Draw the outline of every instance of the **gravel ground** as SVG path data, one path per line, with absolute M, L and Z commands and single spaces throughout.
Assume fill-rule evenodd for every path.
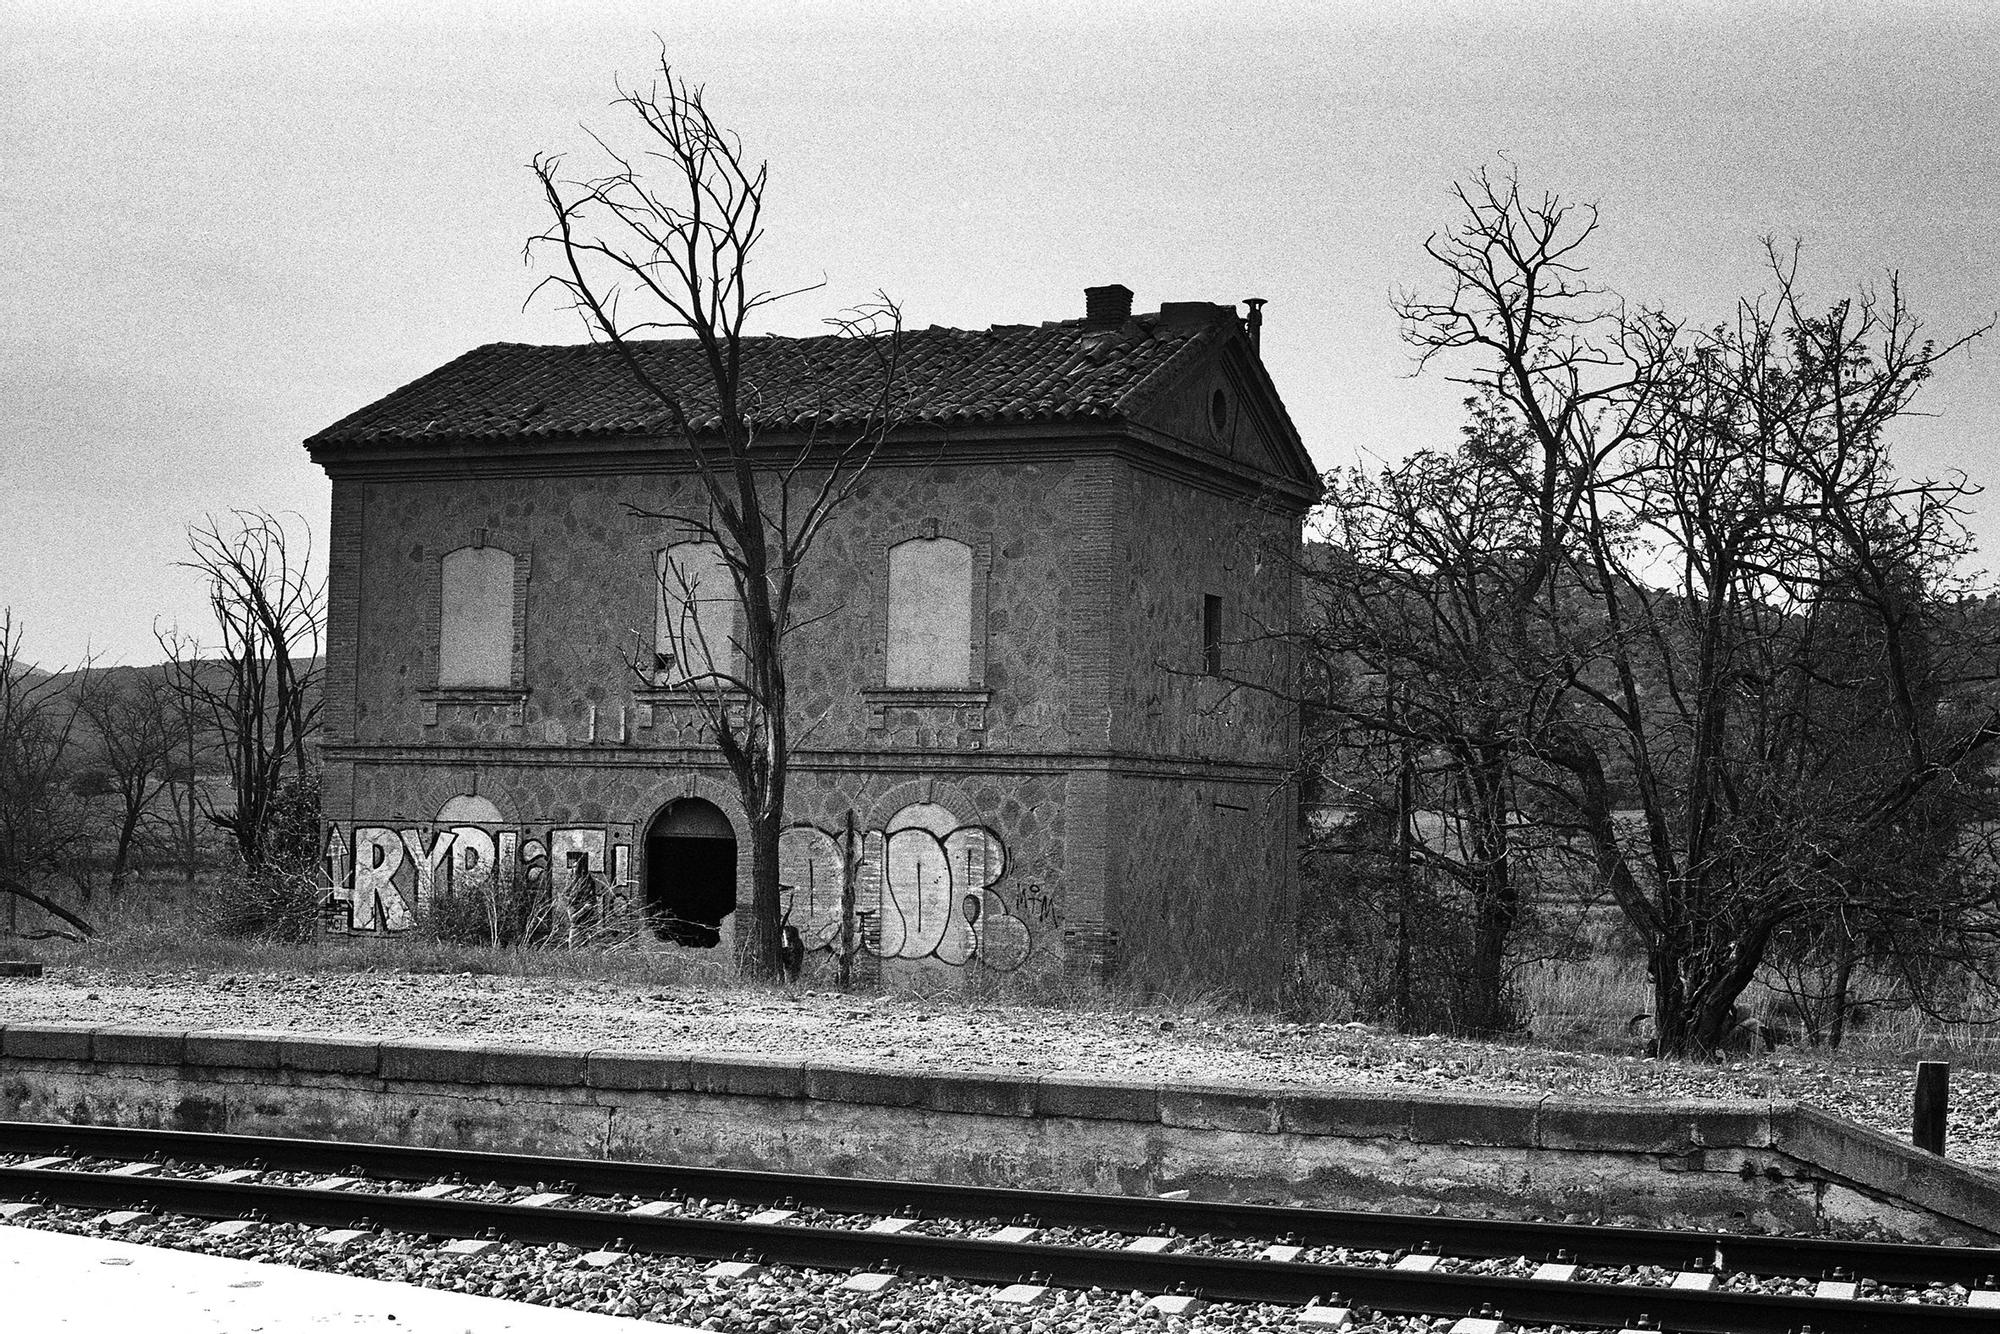
M 587 1263 L 578 1247 L 502 1243 L 475 1257 L 450 1254 L 436 1238 L 376 1230 L 339 1249 L 322 1243 L 323 1229 L 292 1224 L 264 1224 L 228 1238 L 209 1234 L 207 1220 L 169 1214 L 114 1226 L 106 1210 L 57 1206 L 16 1219 L 17 1226 L 117 1237 L 125 1241 L 744 1334 L 770 1334 L 795 1329 L 845 1334 L 970 1334 L 977 1329 L 1029 1334 L 1138 1330 L 1195 1334 L 1297 1329 L 1297 1307 L 1226 1303 L 1172 1317 L 1150 1308 L 1147 1294 L 1106 1290 L 1056 1291 L 1047 1303 L 1028 1309 L 1002 1304 L 996 1286 L 910 1275 L 880 1292 L 856 1292 L 842 1286 L 847 1273 L 775 1264 L 741 1281 L 710 1279 L 706 1260 L 631 1255 L 606 1268 Z M 356 1180 L 345 1187 L 362 1196 L 440 1186 L 475 1199 L 517 1199 L 534 1189 L 453 1179 Z M 1676 1271 L 1651 1264 L 1580 1270 L 1579 1281 L 1658 1289 L 1673 1282 Z M 1966 1300 L 1964 1288 L 1944 1283 L 1913 1290 L 1863 1281 L 1863 1297 L 1874 1300 L 1957 1306 Z M 1362 1312 L 1355 1334 L 1447 1334 L 1453 1320 Z M 1480 1259 L 1447 1256 L 1437 1262 L 1442 1271 L 1526 1277 L 1538 1263 L 1533 1257 Z M 675 1197 L 677 1215 L 742 1219 L 766 1206 L 745 1201 Z M 1131 1240 L 1126 1234 L 1076 1227 L 1043 1227 L 1034 1241 L 1119 1248 Z M 1811 1281 L 1733 1273 L 1720 1276 L 1723 1290 L 1811 1294 Z M 1406 1253 L 1319 1247 L 1299 1257 L 1309 1262 L 1389 1266 Z M 865 1227 L 878 1216 L 835 1213 L 788 1202 L 788 1225 Z M 1239 1240 L 1174 1234 L 1170 1251 L 1217 1254 L 1261 1248 Z M 946 1235 L 984 1232 L 996 1221 L 922 1219 L 910 1230 Z M 170 1158 L 150 1165 L 150 1176 L 203 1176 L 213 1166 Z M 640 1202 L 639 1197 L 580 1197 L 572 1205 L 624 1210 Z M 64 1163 L 64 1170 L 132 1169 L 118 1160 L 89 1156 Z M 306 1184 L 320 1174 L 263 1171 L 263 1184 Z M 0 1164 L 15 1165 L 34 1155 L 6 1154 Z M 145 1195 L 142 1176 L 133 1181 L 135 1198 Z M 1557 1325 L 1540 1334 L 1567 1334 Z
M 18 1226 L 115 1237 L 123 1241 L 431 1287 L 486 1296 L 746 1334 L 775 1334 L 791 1330 L 883 1334 L 1083 1334 L 1087 1331 L 1162 1331 L 1173 1334 L 1297 1329 L 1298 1307 L 1224 1302 L 1187 1315 L 1165 1316 L 1147 1308 L 1147 1294 L 1104 1290 L 1054 1291 L 1045 1305 L 1025 1308 L 1000 1304 L 994 1286 L 919 1276 L 905 1277 L 879 1293 L 854 1292 L 841 1287 L 846 1274 L 776 1264 L 737 1282 L 708 1279 L 708 1260 L 632 1255 L 607 1268 L 591 1267 L 574 1246 L 502 1243 L 473 1258 L 445 1253 L 436 1239 L 390 1232 L 375 1232 L 340 1250 L 318 1243 L 322 1229 L 272 1222 L 225 1239 L 203 1234 L 209 1220 L 170 1215 L 114 1229 L 100 1212 L 53 1207 L 20 1220 Z M 1351 1334 L 1447 1334 L 1455 1318 L 1386 1315 L 1362 1310 Z M 1661 1287 L 1672 1278 L 1668 1271 L 1645 1268 L 1590 1273 L 1591 1281 Z M 1942 1284 L 1924 1292 L 1892 1296 L 1957 1306 L 1966 1300 L 1963 1288 Z M 1802 1287 L 1787 1281 L 1732 1276 L 1728 1287 L 1776 1291 Z M 1569 1334 L 1559 1326 L 1515 1326 L 1517 1334 Z M 1880 1289 L 1868 1295 L 1884 1300 L 1893 1294 Z
M 1591 1099 L 1774 1098 L 1805 1101 L 1899 1137 L 1908 1134 L 1913 1063 L 1850 1052 L 1834 1057 L 1792 1049 L 1718 1066 L 1385 1034 L 1364 1025 L 1300 1025 L 1260 1016 L 1123 1009 L 1048 1009 L 959 999 L 853 995 L 815 990 L 663 990 L 604 982 L 537 977 L 359 972 L 327 975 L 130 973 L 56 966 L 42 979 L 0 979 L 0 1023 L 31 1020 L 209 1029 L 269 1029 L 398 1037 L 483 1037 L 516 1044 L 851 1060 L 912 1070 L 1078 1075 L 1150 1081 L 1250 1081 L 1310 1088 L 1349 1087 L 1541 1094 Z M 2000 1073 L 1959 1067 L 1953 1069 L 1948 1151 L 1959 1162 L 2000 1170 Z
M 1127 1330 L 1190 1334 L 1296 1329 L 1297 1307 L 1256 1304 L 1218 1304 L 1188 1316 L 1163 1317 L 1146 1309 L 1147 1294 L 1097 1290 L 1052 1292 L 1046 1305 L 1024 1308 L 999 1304 L 992 1286 L 917 1276 L 902 1279 L 880 1294 L 843 1291 L 844 1274 L 774 1264 L 746 1281 L 720 1282 L 703 1277 L 710 1261 L 635 1255 L 606 1270 L 584 1265 L 576 1247 L 503 1244 L 473 1258 L 448 1255 L 430 1238 L 381 1232 L 338 1252 L 315 1243 L 319 1229 L 275 1222 L 226 1239 L 200 1235 L 208 1220 L 163 1214 L 152 1223 L 108 1229 L 95 1212 L 52 1207 L 19 1223 L 32 1228 L 115 1237 L 122 1241 L 198 1252 L 742 1334 L 774 1334 L 795 1330 L 842 1334 L 878 1331 L 882 1334 L 1075 1334 Z M 1365 1314 L 1351 1334 L 1447 1334 L 1452 1318 Z M 1522 1327 L 1516 1334 L 1568 1334 L 1564 1327 Z

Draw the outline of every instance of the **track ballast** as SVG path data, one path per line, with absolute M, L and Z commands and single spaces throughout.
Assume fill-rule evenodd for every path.
M 1984 1301 L 2000 1250 L 1548 1224 L 982 1188 L 338 1142 L 0 1122 L 0 1201 L 33 1201 L 111 1212 L 144 1208 L 203 1219 L 258 1218 L 330 1229 L 367 1228 L 445 1238 L 501 1237 L 518 1243 L 854 1272 L 941 1276 L 971 1284 L 1135 1291 L 1204 1301 L 1338 1307 L 1449 1317 L 1502 1316 L 1514 1326 L 1637 1328 L 1642 1317 L 1664 1330 L 1789 1334 L 1806 1327 L 1821 1333 L 1994 1328 L 2000 1312 L 1955 1303 Z

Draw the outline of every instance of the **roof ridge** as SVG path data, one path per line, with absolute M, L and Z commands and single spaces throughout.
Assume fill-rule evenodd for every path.
M 901 387 L 907 424 L 1119 418 L 1185 361 L 1187 350 L 1223 321 L 1167 322 L 1142 314 L 1111 330 L 1093 330 L 1081 319 L 967 330 L 938 325 L 901 332 Z M 309 445 L 414 443 L 426 441 L 657 436 L 661 406 L 618 365 L 618 348 L 607 342 L 548 344 L 496 341 L 480 345 L 342 418 L 309 438 Z M 806 335 L 773 333 L 745 336 L 743 370 L 760 392 L 750 415 L 771 430 L 858 420 L 874 412 L 882 370 L 867 344 L 838 331 Z M 715 429 L 713 394 L 696 339 L 665 337 L 628 340 L 627 350 L 645 362 L 649 377 L 683 400 L 696 431 Z

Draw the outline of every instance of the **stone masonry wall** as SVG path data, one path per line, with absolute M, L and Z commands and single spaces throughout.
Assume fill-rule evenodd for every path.
M 1128 532 L 1117 661 L 1115 746 L 1122 753 L 1283 767 L 1294 763 L 1297 706 L 1290 702 L 1288 647 L 1283 638 L 1294 620 L 1294 572 L 1289 561 L 1272 555 L 1298 543 L 1297 520 L 1132 467 L 1128 473 L 1127 507 L 1137 517 Z M 1203 675 L 1203 594 L 1222 596 L 1222 678 Z
M 1199 666 L 1200 590 L 1224 592 L 1231 638 L 1285 619 L 1290 585 L 1256 552 L 1285 522 L 1239 501 L 1143 471 L 1105 451 L 964 465 L 929 455 L 881 459 L 820 538 L 796 595 L 800 633 L 788 644 L 795 750 L 786 864 L 795 922 L 815 945 L 839 934 L 825 907 L 850 806 L 864 838 L 863 906 L 889 982 L 974 982 L 979 969 L 1068 969 L 1092 976 L 1140 959 L 1150 979 L 1172 976 L 1207 933 L 1218 943 L 1201 970 L 1243 990 L 1266 978 L 1289 911 L 1289 825 L 1264 796 L 1293 740 L 1288 710 L 1255 690 L 1221 700 L 1221 683 L 1177 671 L 1188 635 Z M 336 886 L 336 930 L 408 930 L 458 878 L 518 865 L 547 888 L 581 859 L 618 903 L 641 897 L 647 825 L 673 799 L 696 795 L 717 805 L 741 834 L 745 822 L 697 706 L 644 676 L 653 649 L 657 551 L 696 536 L 684 523 L 632 513 L 707 510 L 692 476 L 575 460 L 540 476 L 530 446 L 516 467 L 336 480 L 335 624 L 348 628 L 331 675 L 327 866 Z M 887 553 L 898 541 L 944 537 L 972 550 L 971 678 L 963 690 L 887 688 Z M 509 553 L 515 568 L 514 660 L 508 686 L 445 688 L 437 679 L 441 558 L 467 544 Z M 1230 672 L 1272 678 L 1283 670 L 1268 642 L 1226 649 Z M 1211 779 L 1257 789 L 1256 810 L 1213 798 Z M 1126 772 L 1144 776 L 1148 793 L 1129 800 L 1117 790 Z M 1140 928 L 1129 950 L 1114 943 L 1122 922 Z M 1242 873 L 1219 894 L 1215 879 L 1233 865 Z
M 1194 1197 L 1417 1211 L 1437 1206 L 1515 1216 L 1578 1215 L 1624 1225 L 1806 1229 L 1828 1222 L 1874 1222 L 1909 1240 L 1987 1244 L 2000 1237 L 2000 1181 L 1791 1102 L 1587 1104 L 1532 1097 L 1470 1097 L 919 1072 L 812 1062 L 497 1047 L 484 1043 L 78 1026 L 10 1023 L 0 1035 L 0 1115 L 10 1119 L 314 1137 L 1034 1188 L 1148 1194 L 1186 1188 Z
M 1068 781 L 1062 773 L 1017 774 L 848 766 L 806 766 L 794 771 L 789 791 L 790 824 L 780 843 L 788 916 L 811 950 L 831 952 L 839 942 L 841 850 L 851 809 L 864 844 L 856 907 L 874 916 L 876 929 L 865 933 L 879 979 L 890 985 L 971 984 L 981 971 L 1055 972 L 1062 968 L 1070 844 Z M 493 762 L 482 757 L 458 764 L 359 764 L 355 781 L 369 819 L 332 823 L 331 838 L 348 862 L 332 871 L 351 929 L 404 930 L 462 875 L 482 875 L 495 858 L 520 863 L 537 886 L 566 874 L 566 854 L 581 850 L 610 891 L 638 908 L 646 826 L 653 814 L 679 797 L 699 797 L 717 805 L 739 830 L 746 824 L 731 778 L 716 765 L 668 767 L 598 752 L 566 765 Z M 446 801 L 470 794 L 492 803 L 499 822 L 474 825 L 437 819 Z M 738 901 L 749 896 L 747 851 L 738 852 Z
M 559 873 L 577 850 L 623 896 L 636 894 L 648 821 L 673 798 L 701 795 L 745 826 L 697 708 L 649 685 L 631 666 L 652 645 L 655 551 L 689 535 L 673 522 L 634 516 L 629 507 L 662 512 L 688 507 L 696 482 L 684 474 L 344 479 L 336 485 L 352 571 L 336 596 L 356 647 L 342 673 L 353 747 L 334 742 L 328 859 L 351 930 L 405 930 L 455 874 L 479 874 L 510 851 L 534 878 Z M 916 467 L 882 463 L 821 537 L 798 591 L 798 619 L 809 624 L 791 644 L 794 727 L 804 731 L 791 790 L 787 867 L 802 872 L 795 921 L 815 943 L 838 935 L 824 912 L 825 877 L 851 806 L 870 848 L 862 902 L 885 930 L 884 980 L 963 966 L 1060 968 L 1073 829 L 1065 828 L 1075 625 L 1068 571 L 1079 551 L 1067 460 L 960 468 L 929 460 Z M 948 536 L 975 550 L 974 691 L 897 693 L 884 687 L 888 548 L 900 540 Z M 435 690 L 438 558 L 471 542 L 514 552 L 525 568 L 519 693 Z M 883 868 L 901 819 L 900 847 L 933 836 L 939 847 L 900 882 Z M 438 826 L 444 802 L 469 795 L 491 804 L 488 821 Z
M 353 740 L 362 744 L 669 747 L 697 741 L 679 726 L 656 727 L 646 704 L 657 695 L 630 667 L 653 648 L 656 551 L 693 535 L 669 521 L 634 517 L 627 506 L 661 512 L 708 509 L 691 475 L 657 474 L 427 478 L 341 483 L 362 490 L 363 563 L 353 683 Z M 1064 503 L 1070 462 L 976 466 L 879 464 L 822 535 L 800 579 L 796 619 L 809 623 L 789 644 L 794 709 L 817 749 L 1060 750 L 1068 747 L 1067 687 L 1075 622 L 1067 570 L 1079 554 Z M 863 694 L 885 684 L 887 548 L 923 534 L 955 538 L 979 549 L 983 621 L 974 627 L 992 700 L 973 717 L 959 704 L 910 703 L 890 710 Z M 429 708 L 423 694 L 435 686 L 436 559 L 476 540 L 530 558 L 523 640 L 524 697 L 517 715 L 511 703 L 442 700 Z
M 1206 776 L 1175 779 L 1128 776 L 1112 779 L 1113 821 L 1118 830 L 1109 882 L 1114 888 L 1112 920 L 1121 975 L 1138 986 L 1189 995 L 1222 990 L 1268 1001 L 1286 984 L 1296 917 L 1295 789 L 1286 782 L 1235 782 Z
M 1288 649 L 1280 637 L 1293 621 L 1293 583 L 1289 561 L 1272 555 L 1297 534 L 1295 522 L 1239 499 L 1205 492 L 1133 467 L 1128 474 L 1129 509 L 1141 517 L 1128 531 L 1114 732 L 1120 759 L 1108 782 L 1110 809 L 1106 910 L 1119 975 L 1141 986 L 1190 992 L 1217 989 L 1266 998 L 1284 985 L 1296 911 L 1295 792 L 1287 779 L 1296 744 L 1296 706 L 1290 703 Z M 1223 677 L 1203 675 L 1202 598 L 1206 592 L 1223 596 Z

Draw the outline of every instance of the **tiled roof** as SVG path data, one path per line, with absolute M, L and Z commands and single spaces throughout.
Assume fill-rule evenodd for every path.
M 1215 307 L 1207 318 L 1137 316 L 1115 329 L 1086 329 L 1082 321 L 965 331 L 938 327 L 904 331 L 893 415 L 902 422 L 964 423 L 1116 418 L 1151 386 L 1173 376 L 1173 363 L 1228 335 L 1236 323 L 1229 307 Z M 668 433 L 671 420 L 657 400 L 638 386 L 616 350 L 608 345 L 544 346 L 497 343 L 475 349 L 312 436 L 308 445 L 461 439 L 496 440 Z M 743 340 L 745 406 L 760 429 L 851 423 L 872 409 L 881 384 L 877 354 L 858 340 L 835 335 L 809 338 L 759 337 Z M 716 419 L 707 373 L 694 340 L 657 340 L 631 343 L 649 375 L 684 399 L 697 430 L 713 429 Z

